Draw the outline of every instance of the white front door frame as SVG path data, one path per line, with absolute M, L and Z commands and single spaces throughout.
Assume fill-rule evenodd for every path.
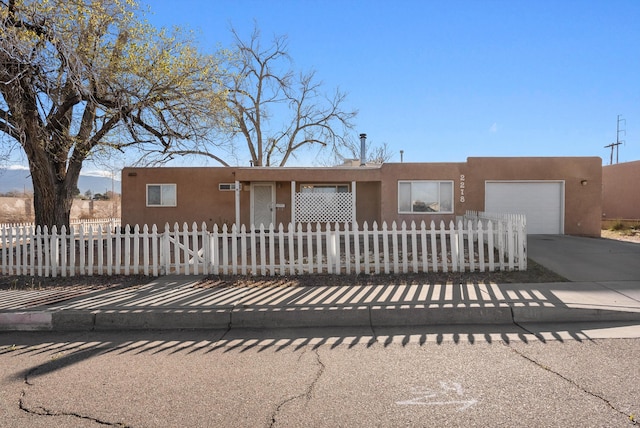
M 276 195 L 275 191 L 276 187 L 274 182 L 251 182 L 251 188 L 250 221 L 253 228 L 257 228 L 261 225 L 255 222 L 259 222 L 263 223 L 265 228 L 268 228 L 270 224 L 275 225 L 275 205 Z M 270 192 L 264 192 L 263 188 L 270 188 Z M 265 199 L 260 199 L 265 197 L 266 193 L 270 193 L 270 197 L 267 196 Z M 268 224 L 263 220 L 267 219 Z

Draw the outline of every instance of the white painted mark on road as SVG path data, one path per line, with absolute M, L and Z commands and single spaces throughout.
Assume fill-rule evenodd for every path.
M 410 393 L 414 397 L 407 400 L 397 401 L 396 405 L 417 405 L 440 406 L 449 406 L 447 405 L 457 406 L 457 411 L 464 411 L 478 403 L 478 399 L 468 397 L 461 385 L 456 382 L 452 382 L 440 381 L 440 389 L 432 389 L 425 387 L 415 387 L 411 388 Z

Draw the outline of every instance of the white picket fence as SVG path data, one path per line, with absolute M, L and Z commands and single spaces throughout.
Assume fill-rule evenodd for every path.
M 170 273 L 193 275 L 221 274 L 262 275 L 335 274 L 359 274 L 525 270 L 527 265 L 526 248 L 526 228 L 524 218 L 495 222 L 479 220 L 436 225 L 402 223 L 398 229 L 395 222 L 390 226 L 364 223 L 361 228 L 356 224 L 298 224 L 285 229 L 281 223 L 277 228 L 214 227 L 210 232 L 203 223 L 199 230 L 195 222 L 190 229 L 186 223 L 180 228 L 177 222 L 172 229 L 168 224 L 161 233 L 156 226 L 114 228 L 107 226 L 73 227 L 61 230 L 27 226 L 0 229 L 1 272 L 5 275 L 58 276 L 88 275 L 139 274 L 158 276 Z
M 89 226 L 102 226 L 107 227 L 114 229 L 117 227 L 121 227 L 121 218 L 97 218 L 95 219 L 74 219 L 70 220 L 70 228 L 82 228 L 86 231 Z M 0 230 L 5 229 L 11 228 L 30 227 L 35 227 L 34 223 L 28 222 L 30 223 L 0 223 Z

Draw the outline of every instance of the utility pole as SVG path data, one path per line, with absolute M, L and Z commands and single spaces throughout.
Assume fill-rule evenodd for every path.
M 621 142 L 620 137 L 621 133 L 626 136 L 626 130 L 621 130 L 620 127 L 621 122 L 623 122 L 626 128 L 626 119 L 622 119 L 620 114 L 617 117 L 617 123 L 616 144 L 616 165 L 619 161 L 619 145 L 625 142 L 623 139 Z
M 610 159 L 610 165 L 613 164 L 613 160 L 614 148 L 616 153 L 616 165 L 619 161 L 619 145 L 623 144 L 625 141 L 620 139 L 621 134 L 626 135 L 626 129 L 620 129 L 620 124 L 623 123 L 626 125 L 626 119 L 621 118 L 621 114 L 617 116 L 616 141 L 617 142 L 604 146 L 606 148 L 611 148 Z

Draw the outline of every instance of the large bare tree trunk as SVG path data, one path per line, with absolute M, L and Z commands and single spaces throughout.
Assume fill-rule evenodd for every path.
M 69 227 L 71 206 L 73 202 L 73 190 L 76 188 L 79 174 L 75 174 L 65 171 L 63 177 L 58 177 L 49 163 L 32 164 L 30 163 L 31 175 L 34 188 L 34 202 L 35 224 L 41 226 L 47 226 L 50 228 L 55 225 L 59 231 L 62 226 Z

